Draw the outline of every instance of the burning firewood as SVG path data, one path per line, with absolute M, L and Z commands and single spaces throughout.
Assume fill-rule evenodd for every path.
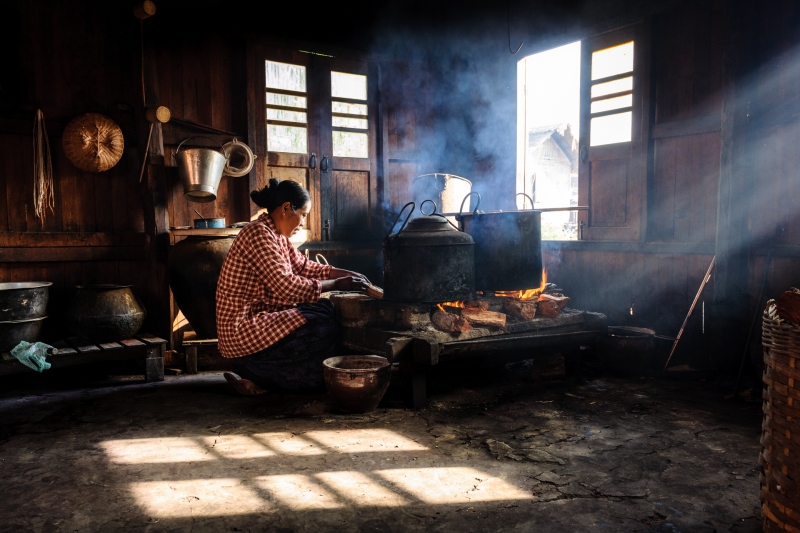
M 570 299 L 560 294 L 543 294 L 539 296 L 538 303 L 538 307 L 539 315 L 545 317 L 555 317 L 559 316 L 564 308 L 568 304 Z
M 470 331 L 472 327 L 463 317 L 450 313 L 439 311 L 437 311 L 432 314 L 431 320 L 435 328 L 450 333 L 464 333 Z
M 536 313 L 537 305 L 536 300 L 523 300 L 507 299 L 504 303 L 504 308 L 507 313 L 513 316 L 527 321 L 533 319 Z
M 479 325 L 498 327 L 505 327 L 507 318 L 506 314 L 474 308 L 463 308 L 461 311 L 461 316 L 471 323 Z
M 488 301 L 482 300 L 467 300 L 463 303 L 465 308 L 471 308 L 484 310 L 488 310 L 490 305 Z

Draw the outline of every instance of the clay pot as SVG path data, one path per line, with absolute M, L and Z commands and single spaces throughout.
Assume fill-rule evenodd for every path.
M 325 383 L 329 397 L 334 405 L 342 411 L 353 413 L 365 413 L 373 410 L 377 407 L 384 395 L 390 383 L 391 375 L 391 365 L 385 357 L 370 355 L 362 356 L 345 356 L 329 358 L 323 362 Z
M 222 266 L 233 242 L 234 236 L 211 237 L 207 236 L 192 236 L 179 242 L 171 249 L 168 264 L 168 276 L 169 284 L 176 302 L 186 318 L 200 338 L 217 339 L 216 318 L 216 287 Z
M 68 307 L 66 319 L 68 327 L 79 337 L 99 342 L 107 342 L 130 338 L 140 330 L 146 316 L 146 312 L 144 308 L 134 295 L 129 285 L 97 285 L 77 286 L 78 290 Z

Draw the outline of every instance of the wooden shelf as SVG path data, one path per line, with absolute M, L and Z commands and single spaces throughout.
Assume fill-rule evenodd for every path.
M 201 229 L 174 229 L 170 228 L 170 233 L 175 236 L 236 236 L 241 230 L 241 228 L 223 228 Z

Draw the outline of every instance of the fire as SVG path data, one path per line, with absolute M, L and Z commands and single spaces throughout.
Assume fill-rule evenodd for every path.
M 465 308 L 466 306 L 464 301 L 454 301 L 452 302 L 444 302 L 436 304 L 437 307 L 440 311 L 445 312 L 444 306 L 450 307 L 461 308 Z
M 543 293 L 547 283 L 547 273 L 545 268 L 543 267 L 540 286 L 538 288 L 515 291 L 495 291 L 495 296 L 511 298 L 522 300 L 529 300 Z

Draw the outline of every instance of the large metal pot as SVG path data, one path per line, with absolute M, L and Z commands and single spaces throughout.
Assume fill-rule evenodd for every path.
M 440 213 L 453 213 L 457 212 L 462 201 L 471 191 L 471 182 L 464 178 L 451 174 L 435 173 L 422 175 L 416 178 L 412 185 L 412 200 L 417 206 L 421 206 L 424 201 L 429 200 L 434 201 Z M 464 209 L 469 210 L 469 203 Z
M 0 352 L 9 352 L 22 341 L 26 341 L 32 343 L 38 340 L 43 321 L 47 317 L 39 317 L 21 320 L 0 321 Z
M 144 322 L 146 315 L 145 309 L 132 292 L 130 285 L 99 284 L 95 285 L 80 286 L 68 307 L 66 319 L 68 327 L 79 337 L 99 342 L 108 342 L 130 338 L 140 330 Z
M 236 236 L 222 236 L 218 237 L 198 236 L 187 238 L 177 243 L 170 252 L 167 268 L 169 284 L 177 305 L 200 338 L 217 339 L 216 318 L 216 286 L 225 259 Z
M 390 235 L 385 239 L 383 247 L 384 267 L 384 299 L 405 302 L 425 302 L 436 303 L 470 298 L 475 288 L 474 253 L 474 242 L 472 237 L 454 228 L 447 219 L 440 215 L 418 217 L 409 222 L 408 217 L 398 232 Z M 411 205 L 414 210 L 414 202 L 409 202 L 403 209 Z
M 522 290 L 539 287 L 542 273 L 541 230 L 541 211 L 532 210 L 479 212 L 480 197 L 473 213 L 462 213 L 457 216 L 461 230 L 472 236 L 475 242 L 475 285 L 477 290 L 491 291 L 506 290 Z
M 46 312 L 49 296 L 49 287 L 53 284 L 50 282 L 9 282 L 0 284 L 0 321 L 15 321 L 43 317 Z
M 325 385 L 329 396 L 334 404 L 341 410 L 352 413 L 365 413 L 373 410 L 377 407 L 384 395 L 390 383 L 391 377 L 391 365 L 385 357 L 370 355 L 362 356 L 346 356 L 330 358 L 323 361 Z

